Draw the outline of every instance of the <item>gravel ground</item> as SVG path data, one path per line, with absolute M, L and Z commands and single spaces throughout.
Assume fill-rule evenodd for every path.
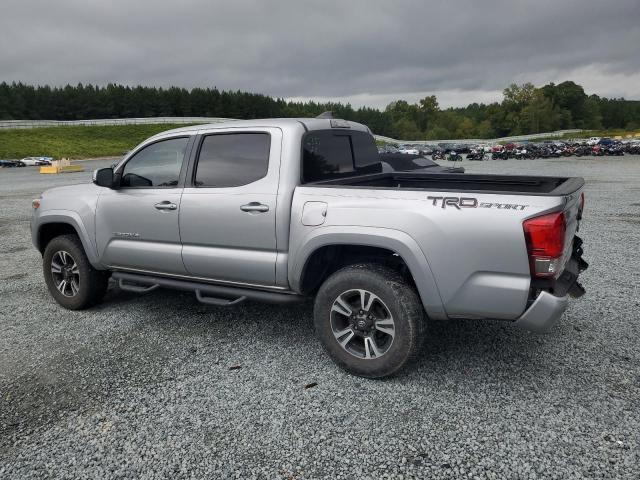
M 330 362 L 313 336 L 310 303 L 288 308 L 253 304 L 227 309 L 200 305 L 191 294 L 162 291 L 140 296 L 111 288 L 103 304 L 86 312 L 63 311 L 48 295 L 41 275 L 41 259 L 29 240 L 30 199 L 49 186 L 88 181 L 90 173 L 41 176 L 32 168 L 0 170 L 0 373 L 0 478 L 373 478 L 640 478 L 640 449 L 640 297 L 640 157 L 617 158 L 463 162 L 469 171 L 583 176 L 587 181 L 587 203 L 582 233 L 591 267 L 582 278 L 588 294 L 573 302 L 560 323 L 545 335 L 520 331 L 502 323 L 483 321 L 432 322 L 423 358 L 399 376 L 378 382 L 345 375 Z M 109 164 L 107 160 L 88 163 L 88 169 Z

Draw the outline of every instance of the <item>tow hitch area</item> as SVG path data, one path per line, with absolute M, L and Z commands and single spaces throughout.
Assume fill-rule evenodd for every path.
M 572 286 L 569 291 L 569 295 L 573 298 L 578 298 L 584 295 L 585 291 L 584 287 L 578 282 L 576 281 Z
M 582 246 L 583 242 L 580 237 L 574 236 L 572 256 L 566 265 L 565 269 L 556 282 L 554 293 L 562 295 L 567 294 L 574 298 L 578 298 L 585 294 L 585 288 L 577 281 L 579 274 L 586 270 L 589 266 L 587 262 L 582 258 L 583 252 Z

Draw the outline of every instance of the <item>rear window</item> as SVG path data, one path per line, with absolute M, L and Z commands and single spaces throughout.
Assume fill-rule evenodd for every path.
M 352 137 L 353 149 L 355 160 L 355 165 L 357 169 L 363 167 L 380 162 L 379 153 L 373 137 L 363 132 L 353 132 Z
M 372 136 L 363 132 L 338 130 L 319 130 L 307 133 L 303 138 L 302 178 L 305 183 L 354 175 L 362 168 L 380 163 L 376 146 Z

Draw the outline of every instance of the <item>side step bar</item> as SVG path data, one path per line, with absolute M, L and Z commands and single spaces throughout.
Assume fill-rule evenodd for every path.
M 301 302 L 306 298 L 301 295 L 290 293 L 271 292 L 237 287 L 224 286 L 162 277 L 122 272 L 114 272 L 111 277 L 118 281 L 119 287 L 123 290 L 139 293 L 147 293 L 160 287 L 171 289 L 195 292 L 197 300 L 206 304 L 221 306 L 230 306 L 239 304 L 246 300 L 253 300 L 268 303 L 285 304 Z

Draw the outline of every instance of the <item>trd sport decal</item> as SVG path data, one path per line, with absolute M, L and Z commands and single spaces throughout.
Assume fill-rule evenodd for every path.
M 506 210 L 523 210 L 529 205 L 514 204 L 483 202 L 478 202 L 477 198 L 469 197 L 444 197 L 428 196 L 427 199 L 432 200 L 432 206 L 440 206 L 444 209 L 448 207 L 453 207 L 459 210 L 463 208 L 492 208 Z

